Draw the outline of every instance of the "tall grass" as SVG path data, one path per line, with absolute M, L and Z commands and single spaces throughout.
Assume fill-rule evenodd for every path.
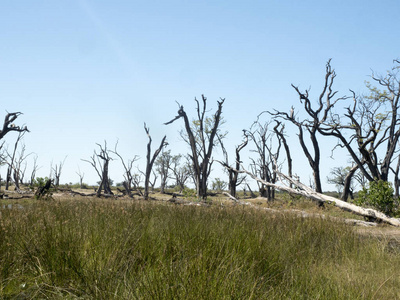
M 24 209 L 2 209 L 0 220 L 0 298 L 9 299 L 20 297 L 32 298 L 95 299 L 393 299 L 400 298 L 400 258 L 396 253 L 387 251 L 383 242 L 359 238 L 350 227 L 327 220 L 299 218 L 283 214 L 276 215 L 241 207 L 231 208 L 209 207 L 172 206 L 139 202 L 87 201 L 63 201 L 50 203 L 36 203 Z

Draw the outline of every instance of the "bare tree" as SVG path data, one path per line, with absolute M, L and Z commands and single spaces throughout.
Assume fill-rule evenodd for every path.
M 320 193 L 322 192 L 321 178 L 320 173 L 320 148 L 318 140 L 318 134 L 320 131 L 321 124 L 325 122 L 327 119 L 331 110 L 338 101 L 348 99 L 345 96 L 336 98 L 337 91 L 333 91 L 332 88 L 336 74 L 330 65 L 331 60 L 328 60 L 326 67 L 326 71 L 324 83 L 322 90 L 318 98 L 317 107 L 313 108 L 312 102 L 309 96 L 309 89 L 302 92 L 297 87 L 292 84 L 292 86 L 298 94 L 300 102 L 303 106 L 309 118 L 300 121 L 295 115 L 294 107 L 292 106 L 289 114 L 281 111 L 269 112 L 270 114 L 274 116 L 290 122 L 298 128 L 298 138 L 303 151 L 308 160 L 310 166 L 313 171 L 313 178 L 316 191 Z M 306 131 L 311 142 L 312 147 L 307 146 L 304 131 Z
M 20 193 L 21 189 L 20 185 L 23 184 L 23 180 L 26 170 L 27 164 L 26 159 L 31 153 L 26 154 L 26 147 L 23 143 L 20 151 L 16 151 L 18 147 L 19 141 L 23 134 L 21 132 L 15 144 L 13 154 L 8 153 L 8 151 L 5 151 L 9 159 L 10 160 L 5 162 L 8 164 L 7 174 L 8 182 L 6 180 L 6 189 L 8 189 L 10 181 L 14 181 L 15 189 Z
M 155 190 L 155 184 L 158 178 L 158 176 L 154 170 L 152 170 L 153 180 L 152 182 L 149 178 L 149 184 L 151 188 L 151 192 L 154 192 Z
M 124 174 L 123 176 L 125 180 L 124 179 L 123 185 L 128 196 L 132 198 L 132 188 L 134 185 L 134 174 L 132 174 L 132 170 L 134 162 L 136 162 L 139 158 L 140 157 L 136 155 L 131 159 L 126 162 L 118 152 L 117 149 L 118 141 L 115 146 L 115 150 L 111 152 L 113 153 L 119 157 L 123 166 L 124 170 Z
M 79 176 L 79 180 L 80 188 L 82 189 L 84 188 L 83 181 L 83 180 L 85 173 L 80 171 L 79 165 L 78 168 L 78 172 L 75 173 Z
M 291 194 L 301 195 L 311 199 L 311 200 L 319 202 L 326 202 L 345 210 L 350 211 L 358 215 L 360 215 L 371 220 L 375 220 L 379 222 L 384 222 L 392 225 L 398 227 L 400 226 L 400 219 L 388 216 L 381 212 L 370 208 L 364 208 L 338 199 L 330 196 L 315 192 L 315 191 L 299 181 L 284 174 L 276 171 L 279 177 L 280 184 L 275 184 L 262 180 L 252 173 L 242 168 L 239 172 L 247 174 L 252 178 L 258 181 L 262 181 L 262 183 L 266 185 L 270 185 L 282 191 L 285 191 Z M 295 188 L 289 187 L 289 181 Z
M 291 177 L 293 176 L 292 172 L 292 161 L 290 149 L 287 142 L 284 131 L 285 129 L 285 125 L 277 120 L 275 120 L 276 124 L 276 125 L 273 129 L 276 135 L 283 145 L 285 150 L 287 160 L 288 172 L 288 176 Z
M 2 129 L 0 131 L 0 140 L 4 138 L 4 136 L 10 132 L 15 131 L 21 133 L 29 132 L 27 126 L 15 126 L 14 121 L 23 113 L 19 112 L 14 112 L 12 113 L 7 113 L 4 120 Z M 6 189 L 8 189 L 9 182 L 11 179 L 11 172 L 13 168 L 12 167 L 13 160 L 12 159 L 11 165 L 8 166 L 6 182 Z M 21 137 L 20 135 L 19 135 L 17 142 L 17 144 Z M 0 148 L 4 145 L 2 144 Z
M 221 139 L 219 140 L 225 158 L 225 162 L 220 162 L 223 166 L 227 166 L 226 170 L 227 170 L 229 178 L 228 186 L 230 193 L 230 195 L 236 198 L 236 188 L 243 183 L 246 177 L 244 176 L 239 177 L 239 172 L 238 174 L 237 170 L 240 170 L 240 165 L 241 161 L 240 156 L 240 152 L 248 143 L 248 135 L 247 135 L 245 130 L 243 130 L 244 136 L 244 140 L 240 145 L 236 146 L 235 151 L 235 168 L 229 168 L 230 164 L 229 163 L 228 154 Z
M 36 176 L 36 172 L 41 168 L 37 165 L 37 161 L 38 157 L 39 156 L 35 155 L 33 161 L 33 165 L 30 178 L 30 186 L 32 187 L 34 185 L 34 181 Z
M 141 174 L 139 173 L 134 173 L 132 177 L 132 181 L 133 187 L 134 190 L 138 191 L 139 194 L 143 196 L 143 194 L 140 188 L 140 185 L 143 180 Z
M 149 189 L 150 177 L 153 165 L 158 155 L 159 155 L 163 148 L 167 146 L 168 144 L 166 141 L 166 136 L 164 136 L 161 142 L 159 147 L 154 153 L 152 157 L 151 156 L 151 147 L 152 139 L 149 132 L 149 128 L 147 126 L 146 128 L 146 123 L 144 123 L 144 128 L 149 140 L 148 144 L 147 145 L 146 165 L 145 180 L 144 199 L 148 201 L 149 193 Z
M 4 121 L 2 130 L 0 130 L 0 140 L 8 133 L 14 131 L 22 133 L 23 132 L 29 132 L 27 126 L 21 126 L 23 127 L 17 126 L 13 123 L 22 113 L 20 112 L 15 112 L 13 113 L 7 113 L 7 114 Z
M 279 169 L 277 164 L 281 147 L 281 140 L 277 138 L 278 145 L 273 150 L 273 137 L 275 137 L 275 133 L 269 131 L 269 122 L 262 124 L 257 120 L 252 126 L 253 130 L 247 131 L 245 132 L 253 142 L 256 149 L 251 151 L 257 153 L 257 159 L 249 158 L 252 162 L 251 167 L 254 174 L 258 174 L 259 177 L 265 181 L 275 183 L 276 181 L 276 175 L 275 170 Z M 265 185 L 260 182 L 257 182 L 259 188 L 260 196 L 265 197 L 269 200 L 274 199 L 275 193 L 274 187 Z
M 368 181 L 381 180 L 388 181 L 390 171 L 393 171 L 396 177 L 396 171 L 391 167 L 398 145 L 400 134 L 399 110 L 400 101 L 400 81 L 398 77 L 400 62 L 395 60 L 395 66 L 384 77 L 373 74 L 372 79 L 380 85 L 384 90 L 382 91 L 367 82 L 367 87 L 371 93 L 367 96 L 356 96 L 352 90 L 353 98 L 353 104 L 346 108 L 346 113 L 342 116 L 338 114 L 332 114 L 331 118 L 325 122 L 319 129 L 320 133 L 329 136 L 333 136 L 339 139 L 338 146 L 345 148 L 357 165 L 359 170 Z
M 200 103 L 196 98 L 195 100 L 197 104 L 197 118 L 194 122 L 198 129 L 194 132 L 183 106 L 180 106 L 177 117 L 164 124 L 167 125 L 172 123 L 178 119 L 183 118 L 185 126 L 185 130 L 188 138 L 188 143 L 191 148 L 191 155 L 189 155 L 192 162 L 197 193 L 197 197 L 205 200 L 207 197 L 207 181 L 211 171 L 212 159 L 212 152 L 215 145 L 214 142 L 220 124 L 223 104 L 225 100 L 221 98 L 221 101 L 218 101 L 218 108 L 213 117 L 207 119 L 205 115 L 206 111 L 207 98 L 202 94 L 202 107 L 200 107 Z M 206 121 L 209 120 L 209 129 L 206 131 Z
M 15 182 L 16 188 L 19 189 L 19 169 L 17 173 L 16 172 L 16 165 L 15 167 L 16 162 L 15 162 L 17 151 L 18 145 L 21 140 L 23 137 L 26 131 L 19 131 L 19 133 L 16 141 L 14 145 L 14 148 L 12 154 L 11 154 L 6 150 L 7 157 L 9 158 L 9 161 L 7 161 L 8 166 L 6 178 L 6 182 L 5 189 L 8 190 L 11 179 L 12 181 L 12 175 L 14 170 L 14 178 L 18 182 Z M 25 150 L 25 147 L 23 147 L 23 150 Z
M 110 156 L 110 150 L 107 149 L 107 143 L 105 140 L 104 146 L 97 144 L 100 148 L 100 152 L 98 154 L 95 150 L 90 160 L 82 160 L 91 164 L 96 171 L 101 181 L 100 182 L 98 189 L 96 193 L 97 197 L 101 197 L 101 192 L 104 188 L 104 193 L 108 195 L 113 195 L 110 185 L 109 180 L 108 170 L 109 166 L 109 161 L 113 159 Z
M 22 186 L 27 166 L 26 158 L 32 154 L 33 153 L 27 153 L 29 154 L 25 154 L 26 148 L 25 144 L 22 144 L 21 149 L 18 154 L 18 156 L 15 161 L 13 168 L 13 178 L 15 185 L 15 189 L 20 192 L 20 183 Z
M 63 161 L 58 164 L 58 165 L 56 164 L 54 168 L 51 168 L 52 172 L 53 174 L 54 172 L 55 181 L 54 185 L 57 187 L 59 186 L 60 182 L 60 178 L 63 166 L 65 162 L 66 158 L 66 156 Z M 51 175 L 50 178 L 52 177 Z

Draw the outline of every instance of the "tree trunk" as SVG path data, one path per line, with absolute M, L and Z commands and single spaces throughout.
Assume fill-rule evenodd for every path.
M 359 207 L 359 206 L 343 201 L 339 199 L 316 192 L 307 186 L 298 181 L 296 181 L 289 177 L 279 172 L 276 172 L 280 178 L 281 182 L 284 180 L 291 183 L 297 187 L 294 189 L 287 186 L 273 184 L 265 181 L 257 177 L 253 174 L 243 169 L 240 172 L 247 174 L 254 179 L 266 185 L 271 186 L 276 188 L 290 193 L 304 196 L 318 202 L 324 202 L 331 203 L 336 206 L 340 208 L 354 213 L 362 216 L 366 218 L 384 222 L 397 227 L 400 227 L 400 219 L 390 217 L 379 211 L 372 209 Z
M 341 198 L 342 200 L 347 202 L 349 195 L 353 200 L 353 194 L 351 188 L 351 183 L 353 176 L 357 170 L 358 169 L 358 165 L 356 165 L 351 168 L 344 181 L 344 185 L 342 194 Z
M 11 170 L 12 170 L 11 166 L 8 166 L 7 170 L 6 179 L 5 190 L 8 190 L 9 188 L 9 184 L 11 180 Z
M 145 177 L 145 182 L 144 199 L 148 201 L 149 193 L 149 189 L 150 177 L 152 169 L 154 162 L 161 151 L 162 149 L 168 145 L 166 141 L 166 136 L 164 136 L 161 142 L 159 147 L 154 153 L 152 158 L 150 158 L 151 156 L 151 147 L 152 139 L 149 132 L 149 128 L 147 126 L 146 128 L 146 123 L 144 123 L 144 128 L 147 135 L 149 139 L 149 141 L 147 145 L 147 151 L 146 160 L 147 158 Z

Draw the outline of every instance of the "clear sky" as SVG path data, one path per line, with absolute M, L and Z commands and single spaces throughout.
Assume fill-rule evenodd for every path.
M 27 125 L 31 132 L 24 139 L 28 152 L 37 153 L 40 167 L 38 176 L 48 176 L 51 162 L 58 163 L 66 157 L 61 183 L 77 182 L 79 178 L 75 172 L 79 169 L 86 174 L 84 181 L 93 184 L 99 179 L 89 164 L 82 161 L 92 155 L 97 143 L 107 142 L 111 148 L 118 139 L 120 153 L 127 159 L 138 154 L 141 158 L 136 165 L 143 169 L 147 139 L 143 126 L 146 121 L 153 138 L 153 150 L 165 134 L 173 154 L 186 153 L 188 149 L 179 137 L 180 121 L 168 126 L 162 125 L 175 116 L 178 108 L 175 101 L 183 104 L 188 114 L 194 116 L 195 110 L 194 98 L 205 94 L 214 112 L 218 98 L 226 98 L 223 113 L 226 122 L 224 129 L 230 131 L 225 145 L 233 156 L 234 146 L 241 142 L 241 130 L 249 128 L 260 112 L 274 108 L 287 111 L 293 106 L 301 108 L 291 82 L 303 89 L 311 87 L 311 95 L 317 97 L 322 85 L 326 62 L 330 57 L 337 74 L 335 87 L 340 95 L 349 94 L 348 88 L 360 93 L 365 91 L 364 84 L 372 70 L 383 73 L 392 66 L 392 60 L 400 57 L 399 20 L 400 3 L 396 0 L 370 1 L 218 1 L 93 1 L 89 0 L 13 1 L 3 0 L 0 4 L 0 88 L 1 118 L 8 112 L 20 111 L 24 113 L 16 123 Z M 287 127 L 295 155 L 295 172 L 308 182 L 310 169 L 296 142 L 296 132 L 293 127 Z M 323 143 L 323 182 L 332 166 L 342 165 L 347 162 L 343 155 L 330 160 L 330 143 Z M 117 182 L 123 181 L 120 162 L 116 160 L 110 164 L 110 177 Z M 12 133 L 6 136 L 6 144 L 13 145 L 18 134 Z M 219 166 L 215 165 L 213 177 L 223 177 Z M 28 173 L 33 161 L 32 157 L 28 161 Z M 2 166 L 0 172 L 4 175 L 6 167 Z

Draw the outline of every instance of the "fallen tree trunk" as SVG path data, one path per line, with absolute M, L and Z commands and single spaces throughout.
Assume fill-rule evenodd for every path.
M 340 208 L 354 213 L 355 214 L 360 215 L 370 220 L 378 221 L 383 222 L 400 228 L 400 220 L 396 218 L 389 217 L 383 213 L 373 209 L 360 207 L 358 206 L 324 194 L 318 193 L 313 190 L 299 181 L 293 179 L 277 171 L 276 172 L 279 177 L 280 181 L 283 185 L 274 184 L 263 180 L 259 178 L 255 175 L 248 171 L 243 168 L 241 170 L 237 170 L 238 172 L 247 174 L 255 180 L 267 186 L 273 187 L 280 190 L 285 191 L 292 194 L 301 195 L 308 198 L 319 202 L 323 202 L 330 203 Z M 285 186 L 285 181 L 294 185 L 296 188 L 292 188 L 286 185 Z
M 305 211 L 304 211 L 293 209 L 282 209 L 284 210 L 264 207 L 261 208 L 249 202 L 243 201 L 241 201 L 237 199 L 225 191 L 223 194 L 227 196 L 229 199 L 233 200 L 237 204 L 247 205 L 252 207 L 256 209 L 260 209 L 268 211 L 274 213 L 293 213 L 299 216 L 304 218 L 311 217 L 318 217 L 324 219 L 327 217 L 323 214 L 309 213 Z M 331 217 L 330 215 L 329 219 L 347 223 L 347 224 L 354 225 L 362 226 L 366 227 L 377 226 L 377 223 L 359 220 L 353 219 L 344 219 L 336 217 Z

